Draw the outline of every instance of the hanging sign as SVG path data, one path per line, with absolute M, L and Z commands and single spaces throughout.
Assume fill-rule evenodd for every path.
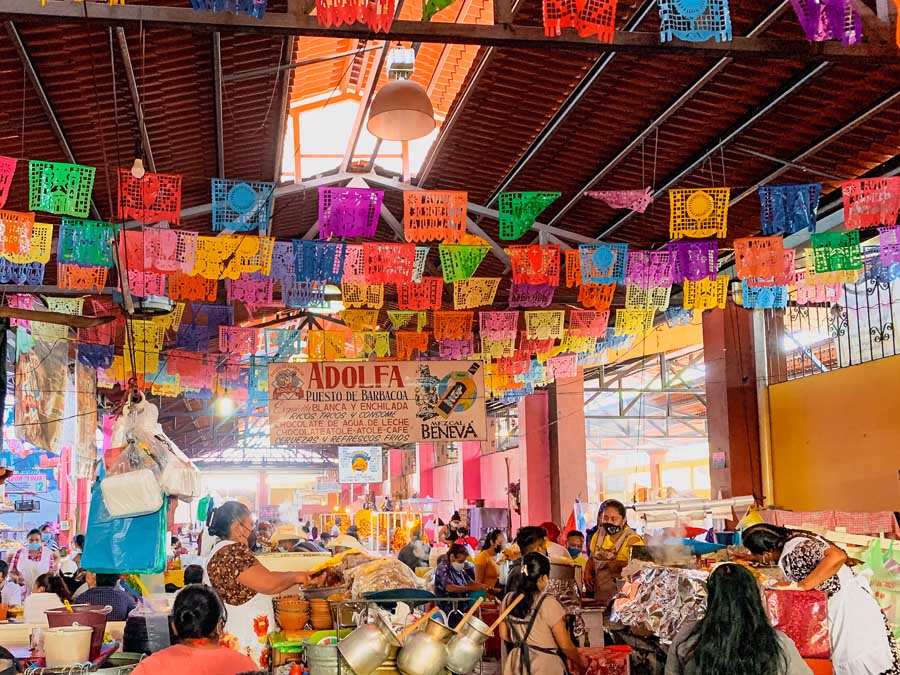
M 481 361 L 400 361 L 396 362 L 347 363 L 339 362 L 269 363 L 269 417 L 271 446 L 294 446 L 324 444 L 371 444 L 400 445 L 417 442 L 487 440 L 484 379 Z
M 383 452 L 381 446 L 338 446 L 339 472 L 339 483 L 343 484 L 378 483 L 384 481 L 383 470 Z
M 340 493 L 341 491 L 340 483 L 336 481 L 318 479 L 315 490 L 318 495 Z
M 45 493 L 48 491 L 48 481 L 46 473 L 37 473 L 33 474 L 16 474 L 5 481 L 6 493 L 34 494 Z

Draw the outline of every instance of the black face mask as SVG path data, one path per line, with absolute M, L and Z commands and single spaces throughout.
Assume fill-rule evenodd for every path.
M 607 534 L 612 535 L 618 534 L 621 530 L 622 526 L 610 524 L 605 524 L 602 526 L 606 529 Z
M 503 546 L 501 545 L 496 545 L 495 547 L 495 551 L 497 554 L 502 553 L 503 549 Z

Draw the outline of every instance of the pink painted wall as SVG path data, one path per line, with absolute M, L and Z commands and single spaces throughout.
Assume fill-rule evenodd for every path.
M 417 445 L 418 455 L 417 469 L 419 474 L 419 493 L 420 497 L 434 497 L 434 471 L 433 466 L 434 460 L 433 445 L 429 443 L 420 443 Z
M 433 468 L 434 497 L 442 501 L 436 507 L 438 515 L 446 521 L 453 512 L 464 506 L 463 488 L 462 465 L 459 461 L 457 463 Z
M 482 458 L 480 441 L 466 441 L 462 443 L 462 460 L 463 496 L 465 500 L 470 500 L 481 499 L 483 495 L 481 477 L 481 464 Z
M 509 483 L 520 479 L 519 460 L 520 448 L 514 448 L 504 452 L 489 454 L 481 458 L 480 469 L 480 475 L 482 494 L 487 508 L 508 508 L 508 498 L 506 490 Z M 514 510 L 511 514 L 513 533 L 520 525 L 519 517 Z M 509 478 L 507 474 L 507 460 L 509 460 Z
M 538 391 L 521 399 L 518 405 L 520 443 L 520 463 L 522 503 L 522 517 L 524 522 L 536 524 L 552 520 L 552 514 L 549 485 L 551 480 L 549 449 L 549 435 L 547 391 Z
M 579 374 L 573 378 L 558 378 L 556 382 L 556 393 L 557 423 L 553 425 L 551 432 L 557 434 L 558 464 L 554 471 L 559 501 L 560 525 L 565 522 L 577 496 L 583 501 L 588 500 L 587 476 L 586 431 L 584 409 L 584 386 L 583 377 L 579 368 Z

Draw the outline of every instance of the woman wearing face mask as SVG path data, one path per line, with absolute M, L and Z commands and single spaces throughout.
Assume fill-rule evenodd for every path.
M 588 591 L 593 592 L 595 600 L 605 607 L 612 601 L 617 592 L 616 580 L 620 578 L 622 571 L 630 559 L 632 546 L 643 546 L 643 539 L 626 523 L 626 508 L 620 501 L 608 500 L 602 504 L 598 513 L 598 529 L 592 539 L 589 549 L 590 556 L 585 566 L 584 581 Z
M 15 553 L 10 570 L 11 576 L 24 586 L 26 593 L 30 593 L 38 577 L 45 574 L 57 575 L 59 566 L 59 554 L 50 550 L 43 542 L 40 530 L 32 529 L 28 534 L 27 545 Z
M 295 585 L 308 583 L 309 575 L 305 572 L 272 572 L 262 565 L 249 550 L 248 541 L 253 531 L 253 524 L 249 508 L 238 502 L 227 502 L 214 511 L 208 532 L 218 539 L 211 551 L 206 567 L 205 581 L 217 591 L 224 602 L 227 612 L 224 641 L 229 645 L 250 656 L 259 664 L 266 646 L 266 636 L 275 626 L 272 596 L 282 593 Z
M 454 512 L 450 519 L 450 522 L 442 527 L 439 532 L 439 540 L 448 546 L 454 544 L 459 537 L 459 529 L 461 522 L 461 518 L 458 512 Z
M 486 536 L 482 549 L 475 560 L 475 580 L 487 588 L 489 595 L 495 596 L 503 591 L 499 586 L 500 569 L 497 560 L 505 547 L 505 534 L 500 530 L 493 530 Z
M 475 581 L 473 568 L 465 562 L 469 556 L 466 547 L 459 544 L 454 544 L 449 547 L 448 553 L 442 557 L 435 570 L 434 577 L 435 594 L 439 597 L 466 597 L 472 592 L 485 590 L 485 586 Z M 439 603 L 442 610 L 447 613 L 452 612 L 455 608 L 465 612 L 466 603 Z
M 533 552 L 523 556 L 522 571 L 515 583 L 511 584 L 503 605 L 503 610 L 519 593 L 524 596 L 500 627 L 500 638 L 512 647 L 504 664 L 503 675 L 562 675 L 566 673 L 566 659 L 576 673 L 585 673 L 585 664 L 569 635 L 566 622 L 566 610 L 555 598 L 545 593 L 550 573 L 550 561 L 544 554 Z

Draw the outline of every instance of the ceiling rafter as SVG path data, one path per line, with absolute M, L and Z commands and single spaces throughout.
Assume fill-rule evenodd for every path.
M 212 32 L 212 59 L 214 94 L 214 106 L 216 141 L 216 151 L 218 178 L 225 178 L 224 153 L 224 131 L 223 108 L 223 83 L 221 53 L 221 36 L 219 32 Z
M 115 29 L 115 33 L 126 74 L 132 105 L 136 118 L 140 134 L 143 156 L 149 170 L 153 173 L 157 171 L 152 150 L 150 138 L 146 127 L 143 109 L 126 35 L 124 29 L 119 27 Z

